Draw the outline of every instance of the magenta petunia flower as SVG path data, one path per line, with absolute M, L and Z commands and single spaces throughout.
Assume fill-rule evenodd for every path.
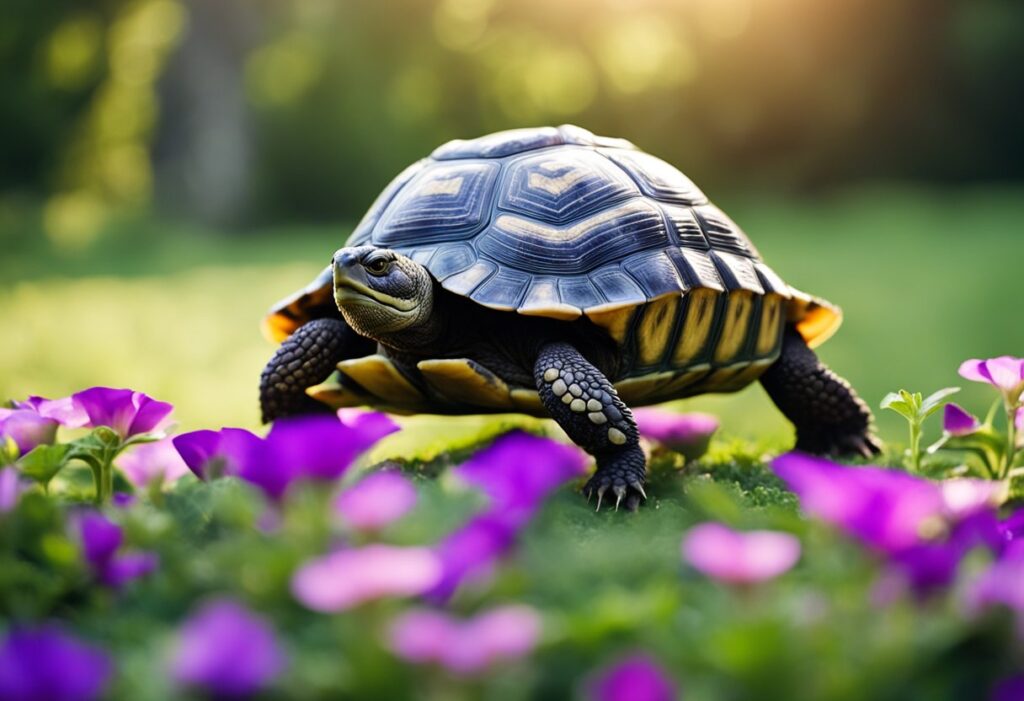
M 944 406 L 943 425 L 944 430 L 951 435 L 958 436 L 966 435 L 974 432 L 981 426 L 980 422 L 972 415 L 954 403 L 949 403 Z
M 155 570 L 159 562 L 156 553 L 144 552 L 119 553 L 123 540 L 123 530 L 98 512 L 88 511 L 78 516 L 78 528 L 85 558 L 99 581 L 110 587 L 119 588 L 130 581 L 146 575 Z
M 366 476 L 356 484 L 342 492 L 335 500 L 334 505 L 335 510 L 347 524 L 355 528 L 366 531 L 373 531 L 384 527 L 397 520 L 414 507 L 417 499 L 417 493 L 410 480 L 396 470 L 383 470 Z
M 437 583 L 442 573 L 441 564 L 436 555 L 427 548 L 417 547 L 402 547 L 378 544 L 357 548 L 344 549 L 306 563 L 292 576 L 291 587 L 293 596 L 306 607 L 319 612 L 337 612 L 349 609 L 371 600 L 388 597 L 406 597 L 424 593 Z
M 999 389 L 1010 404 L 1018 405 L 1024 392 L 1024 359 L 1007 356 L 1002 356 L 982 361 L 975 359 L 965 361 L 959 368 L 959 374 L 966 379 L 989 384 Z
M 45 417 L 30 409 L 0 409 L 0 444 L 9 438 L 14 441 L 20 454 L 24 455 L 39 445 L 46 444 L 52 444 L 55 440 L 58 423 L 55 419 Z
M 232 600 L 214 600 L 203 605 L 183 624 L 170 669 L 171 675 L 177 683 L 185 687 L 201 689 L 218 698 L 245 698 L 264 690 L 279 676 L 286 666 L 286 659 L 270 623 Z
M 655 661 L 645 654 L 636 654 L 619 661 L 600 673 L 597 678 L 588 685 L 588 697 L 594 701 L 675 701 L 681 697 L 674 681 Z
M 467 620 L 460 620 L 437 611 L 417 610 L 404 613 L 393 622 L 390 630 L 389 643 L 393 652 L 404 659 L 417 664 L 434 663 L 459 676 L 470 676 L 486 671 L 496 664 L 522 658 L 532 652 L 539 639 L 541 631 L 541 617 L 534 609 L 520 604 L 492 609 Z
M 500 437 L 487 448 L 476 453 L 469 461 L 454 469 L 454 474 L 469 484 L 478 488 L 490 497 L 492 508 L 502 510 L 508 518 L 524 524 L 548 495 L 567 481 L 585 475 L 586 459 L 578 448 L 518 431 L 513 431 Z
M 173 445 L 188 468 L 200 479 L 205 480 L 209 478 L 211 464 L 217 461 L 226 463 L 228 459 L 223 449 L 226 437 L 229 443 L 236 438 L 244 442 L 246 436 L 259 441 L 259 437 L 243 429 L 226 427 L 218 431 L 208 430 L 201 430 L 178 435 L 171 439 Z
M 137 488 L 142 489 L 153 483 L 173 483 L 182 476 L 189 473 L 189 469 L 174 446 L 170 438 L 139 445 L 119 455 L 115 462 L 130 482 Z
M 718 419 L 710 414 L 700 413 L 681 413 L 655 408 L 640 408 L 632 411 L 641 435 L 671 450 L 681 454 L 688 460 L 694 460 L 706 453 L 712 437 L 719 427 Z
M 164 428 L 173 409 L 171 404 L 155 400 L 146 394 L 128 389 L 115 389 L 103 387 L 94 387 L 75 394 L 71 397 L 74 406 L 89 418 L 85 426 L 94 427 L 104 426 L 114 430 L 124 441 L 137 435 L 158 432 Z
M 965 595 L 965 602 L 968 612 L 975 614 L 993 607 L 1004 607 L 1015 613 L 1018 633 L 1024 640 L 1024 586 L 1020 586 L 1024 579 L 1024 541 L 1018 541 L 1011 544 L 991 566 L 968 586 Z
M 113 664 L 108 655 L 79 641 L 53 624 L 46 624 L 35 628 L 10 630 L 0 646 L 0 698 L 9 701 L 92 701 L 101 697 L 113 673 Z
M 13 402 L 14 408 L 33 411 L 41 416 L 55 420 L 61 425 L 71 428 L 77 428 L 85 425 L 88 421 L 88 415 L 73 403 L 72 397 L 66 397 L 58 399 L 49 399 L 38 396 L 30 396 L 26 400 Z
M 798 539 L 790 534 L 771 531 L 738 532 L 718 523 L 705 523 L 692 528 L 684 537 L 682 545 L 683 558 L 702 573 L 715 579 L 732 584 L 751 584 L 771 579 L 789 570 L 800 557 L 801 547 Z

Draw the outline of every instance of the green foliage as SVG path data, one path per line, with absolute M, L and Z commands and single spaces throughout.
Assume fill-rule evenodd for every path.
M 957 387 L 949 387 L 937 391 L 925 398 L 919 392 L 912 394 L 902 389 L 897 393 L 888 393 L 881 402 L 881 408 L 892 410 L 905 418 L 909 424 L 910 440 L 906 461 L 906 467 L 912 472 L 921 473 L 921 461 L 923 453 L 920 446 L 923 425 L 926 419 L 941 409 L 948 397 L 961 390 Z

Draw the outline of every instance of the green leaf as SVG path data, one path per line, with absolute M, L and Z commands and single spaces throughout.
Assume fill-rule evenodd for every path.
M 1001 468 L 1005 446 L 1004 438 L 997 432 L 990 427 L 983 426 L 974 432 L 961 436 L 946 435 L 928 449 L 931 454 L 939 450 L 948 451 L 953 451 L 963 454 L 972 455 L 984 465 L 990 475 L 996 476 Z
M 889 393 L 883 399 L 881 405 L 881 409 L 889 409 L 894 411 L 905 417 L 908 421 L 914 421 L 916 414 L 914 408 L 906 400 L 902 395 L 907 393 L 901 391 L 901 393 Z
M 70 446 L 63 444 L 57 445 L 39 445 L 20 459 L 16 464 L 20 472 L 30 478 L 45 485 L 67 464 Z
M 20 453 L 17 443 L 9 436 L 3 439 L 0 443 L 0 466 L 11 464 L 16 461 Z
M 920 405 L 919 414 L 922 418 L 926 418 L 932 415 L 947 402 L 943 400 L 961 390 L 959 387 L 948 387 L 939 390 L 933 393 L 923 400 Z

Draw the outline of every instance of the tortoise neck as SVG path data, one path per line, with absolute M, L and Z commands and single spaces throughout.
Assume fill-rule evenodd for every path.
M 450 310 L 445 308 L 450 301 L 446 299 L 449 295 L 434 281 L 430 309 L 416 324 L 393 333 L 383 334 L 377 339 L 380 344 L 391 350 L 406 354 L 430 356 L 437 353 L 450 337 L 449 328 L 451 317 Z

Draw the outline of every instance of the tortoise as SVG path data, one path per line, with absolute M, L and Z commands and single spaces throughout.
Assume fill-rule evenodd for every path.
M 264 421 L 321 410 L 369 404 L 392 412 L 450 414 L 512 411 L 553 418 L 571 439 L 595 457 L 597 469 L 583 490 L 600 501 L 608 490 L 632 509 L 644 494 L 645 458 L 629 406 L 657 403 L 703 393 L 737 391 L 758 379 L 783 414 L 796 426 L 796 449 L 818 454 L 871 456 L 879 451 L 869 409 L 848 384 L 820 362 L 811 349 L 830 337 L 842 321 L 838 307 L 789 286 L 766 264 L 745 233 L 676 168 L 621 139 L 601 137 L 572 125 L 506 131 L 444 144 L 397 176 L 383 191 L 328 266 L 308 286 L 274 306 L 264 321 L 265 335 L 282 344 L 261 375 L 260 394 Z

